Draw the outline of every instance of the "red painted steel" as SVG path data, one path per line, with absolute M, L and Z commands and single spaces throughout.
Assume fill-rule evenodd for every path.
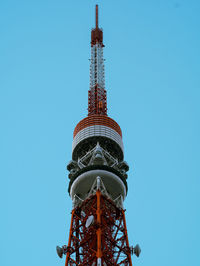
M 78 265 L 82 266 L 97 265 L 97 259 L 101 258 L 102 265 L 106 264 L 108 266 L 117 266 L 121 265 L 128 266 L 132 266 L 131 255 L 131 251 L 129 246 L 124 211 L 116 206 L 114 202 L 105 196 L 98 190 L 96 193 L 84 201 L 80 206 L 75 208 L 72 213 L 69 241 L 67 249 L 66 266 Z M 88 227 L 86 227 L 86 222 L 89 216 L 94 216 L 94 222 Z
M 116 121 L 111 118 L 107 116 L 101 115 L 91 115 L 81 120 L 76 126 L 73 133 L 73 139 L 78 133 L 78 132 L 87 127 L 97 125 L 101 125 L 109 127 L 113 129 L 122 137 L 122 132 L 120 127 L 117 123 Z
M 101 72 L 101 74 L 98 73 L 98 68 L 103 68 L 103 52 L 102 50 L 104 46 L 103 43 L 103 31 L 98 26 L 98 5 L 96 5 L 96 26 L 91 32 L 91 45 L 93 53 L 93 57 L 91 58 L 93 65 L 94 63 L 94 68 L 92 76 L 95 80 L 95 84 L 92 84 L 92 85 L 88 93 L 88 114 L 89 116 L 95 114 L 107 115 L 107 101 L 106 90 L 104 89 L 104 85 L 101 83 L 104 78 L 104 73 Z M 98 75 L 103 79 L 100 81 L 97 79 Z M 101 67 L 99 66 L 99 62 L 100 60 Z M 99 82 L 102 84 L 98 84 Z
M 102 28 L 101 30 L 98 26 L 98 5 L 96 5 L 96 26 L 91 32 L 91 46 L 92 46 L 98 43 L 99 44 L 103 47 L 104 47 L 103 42 L 103 33 Z
M 98 28 L 98 5 L 96 5 L 96 28 Z
M 88 92 L 88 115 L 92 115 L 96 114 L 103 115 L 107 115 L 107 94 L 105 89 L 100 88 L 98 84 L 97 85 L 96 83 L 95 88 L 90 89 Z

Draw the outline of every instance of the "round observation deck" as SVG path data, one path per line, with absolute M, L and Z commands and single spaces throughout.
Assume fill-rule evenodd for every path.
M 124 156 L 124 151 L 122 139 L 122 134 L 120 126 L 111 118 L 105 115 L 90 115 L 79 122 L 76 126 L 74 130 L 73 136 L 72 151 L 72 158 L 76 160 L 80 156 L 87 150 L 89 146 L 95 146 L 97 141 L 107 150 L 108 150 L 120 160 L 122 160 Z
M 124 183 L 122 180 L 119 176 L 114 173 L 110 171 L 99 169 L 95 169 L 97 170 L 91 170 L 84 172 L 77 177 L 71 185 L 69 189 L 70 190 L 69 192 L 72 199 L 73 199 L 75 195 L 76 195 L 82 199 L 86 199 L 96 178 L 99 176 L 103 182 L 106 188 L 107 192 L 111 197 L 112 199 L 116 199 L 117 198 L 121 195 L 124 201 L 127 193 L 127 187 L 126 180 Z

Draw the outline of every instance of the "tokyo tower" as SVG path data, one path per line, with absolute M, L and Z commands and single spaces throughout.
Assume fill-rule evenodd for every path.
M 133 248 L 129 244 L 123 203 L 126 197 L 128 188 L 127 181 L 127 172 L 130 168 L 124 159 L 124 151 L 121 128 L 114 120 L 107 115 L 107 99 L 105 85 L 103 47 L 103 32 L 98 23 L 98 5 L 96 5 L 96 23 L 95 27 L 91 32 L 91 48 L 90 71 L 90 87 L 88 93 L 88 116 L 80 121 L 76 126 L 73 133 L 72 154 L 72 159 L 67 166 L 69 173 L 69 184 L 68 191 L 71 198 L 73 206 L 71 214 L 71 221 L 68 244 L 61 247 L 57 246 L 57 253 L 61 258 L 66 255 L 65 266 L 71 265 L 94 266 L 132 265 L 131 254 L 139 255 L 141 251 L 138 244 Z

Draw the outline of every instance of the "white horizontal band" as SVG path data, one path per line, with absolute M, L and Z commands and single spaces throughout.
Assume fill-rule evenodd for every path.
M 76 136 L 74 137 L 72 145 L 72 153 L 75 148 L 81 141 L 90 137 L 99 136 L 106 137 L 114 141 L 119 145 L 123 152 L 123 149 L 124 151 L 122 139 L 120 135 L 113 129 L 109 127 L 101 125 L 93 125 L 95 126 L 90 126 L 85 128 L 78 132 Z

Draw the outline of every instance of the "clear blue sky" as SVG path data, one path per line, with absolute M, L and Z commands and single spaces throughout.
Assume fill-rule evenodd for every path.
M 199 162 L 200 144 L 199 140 L 200 86 L 200 0 L 142 0 L 108 1 L 26 0 L 0 0 L 0 73 L 1 169 L 1 229 L 0 266 L 61 266 L 65 263 L 56 256 L 55 247 L 67 243 L 69 231 L 71 203 L 67 190 L 68 184 L 66 165 L 71 158 L 72 133 L 76 123 L 87 115 L 87 92 L 89 85 L 90 31 L 94 24 L 94 7 L 97 2 L 100 6 L 100 24 L 104 29 L 106 85 L 108 96 L 109 115 L 119 123 L 122 129 L 125 148 L 125 158 L 130 166 L 128 182 L 129 190 L 125 205 L 130 244 L 140 243 L 142 249 L 141 258 L 133 258 L 135 266 L 200 266 L 199 252 L 200 226 L 199 204 L 200 200 Z

